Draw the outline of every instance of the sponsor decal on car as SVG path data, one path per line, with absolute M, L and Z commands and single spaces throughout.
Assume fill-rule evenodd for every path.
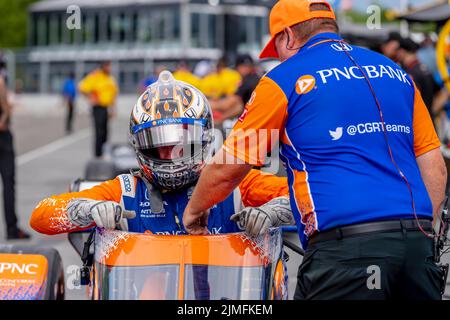
M 46 257 L 41 255 L 7 254 L 0 254 L 0 300 L 39 300 L 43 298 L 48 268 L 48 263 Z

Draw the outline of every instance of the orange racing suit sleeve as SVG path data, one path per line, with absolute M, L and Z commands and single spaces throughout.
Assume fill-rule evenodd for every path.
M 224 151 L 248 164 L 259 166 L 263 165 L 268 152 L 270 152 L 279 138 L 283 139 L 284 127 L 287 116 L 287 109 L 288 101 L 286 95 L 278 85 L 271 79 L 267 77 L 263 77 L 254 91 L 241 116 L 228 137 L 224 143 Z
M 242 201 L 245 207 L 257 207 L 262 205 L 277 197 L 289 195 L 289 191 L 287 179 L 286 177 L 280 177 L 265 173 L 255 169 L 252 169 L 243 180 L 240 184 L 239 187 L 241 194 Z
M 415 84 L 414 83 L 414 88 L 415 92 L 414 99 L 413 123 L 414 143 L 414 149 L 416 157 L 417 157 L 441 146 L 441 144 L 436 132 L 428 110 L 424 102 L 420 93 Z
M 87 190 L 63 194 L 50 197 L 43 200 L 37 205 L 32 214 L 30 221 L 31 227 L 36 231 L 48 235 L 52 235 L 77 231 L 81 231 L 95 226 L 93 225 L 83 228 L 74 225 L 69 221 L 66 210 L 68 204 L 72 199 L 85 198 L 94 200 L 113 201 L 120 203 L 122 194 L 119 178 L 114 179 L 106 182 Z M 287 179 L 279 177 L 253 169 L 249 173 L 240 184 L 239 188 L 244 206 L 260 206 L 277 197 L 289 194 Z
M 72 224 L 68 218 L 66 209 L 68 204 L 72 199 L 81 198 L 85 198 L 95 200 L 112 201 L 120 203 L 122 193 L 119 178 L 118 178 L 101 183 L 101 184 L 90 189 L 79 192 L 75 192 L 52 196 L 41 201 L 36 207 L 33 212 L 30 220 L 30 224 L 33 229 L 38 232 L 49 235 L 79 231 L 91 228 L 94 224 L 85 228 L 81 228 Z

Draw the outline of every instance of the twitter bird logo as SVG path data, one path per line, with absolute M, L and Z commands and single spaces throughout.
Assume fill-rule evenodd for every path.
M 338 140 L 342 137 L 343 133 L 343 128 L 341 127 L 337 127 L 335 131 L 329 130 L 329 133 L 333 139 L 332 139 L 333 141 Z

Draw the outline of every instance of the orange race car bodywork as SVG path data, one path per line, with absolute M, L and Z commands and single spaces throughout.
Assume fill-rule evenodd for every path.
M 42 298 L 48 269 L 48 263 L 46 257 L 42 255 L 26 255 L 18 254 L 4 253 L 0 255 L 0 300 L 37 300 Z
M 64 277 L 64 272 L 61 258 L 57 250 L 53 249 L 27 245 L 0 245 L 0 300 L 60 300 L 64 299 L 65 282 Z
M 270 299 L 281 299 L 287 290 L 285 270 L 282 266 L 282 249 L 281 230 L 273 229 L 270 233 L 257 239 L 250 239 L 242 233 L 202 236 L 169 236 L 98 230 L 95 236 L 95 262 L 91 277 L 93 299 L 103 300 L 154 299 L 207 300 L 230 299 L 234 300 L 247 299 L 255 300 Z

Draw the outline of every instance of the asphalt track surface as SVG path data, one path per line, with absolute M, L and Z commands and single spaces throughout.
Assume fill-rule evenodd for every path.
M 47 236 L 36 233 L 29 226 L 28 222 L 32 211 L 40 200 L 51 195 L 67 192 L 69 184 L 79 177 L 83 176 L 86 163 L 92 158 L 93 150 L 93 138 L 90 115 L 86 112 L 81 112 L 76 116 L 75 129 L 71 135 L 65 136 L 64 131 L 64 116 L 62 112 L 49 112 L 31 113 L 22 111 L 16 113 L 14 119 L 12 127 L 15 141 L 17 172 L 16 178 L 17 200 L 17 211 L 20 226 L 32 234 L 32 239 L 28 241 L 9 241 L 8 244 L 18 243 L 51 247 L 57 249 L 62 257 L 65 270 L 70 271 L 73 266 L 79 266 L 81 261 L 78 256 L 68 242 L 66 235 Z M 110 123 L 110 143 L 125 143 L 128 123 L 127 112 L 125 111 Z M 293 296 L 296 280 L 297 268 L 301 261 L 301 257 L 287 248 L 290 259 L 288 263 L 289 285 L 289 298 Z M 66 272 L 66 299 L 79 300 L 87 299 L 85 288 L 73 288 L 69 282 L 71 275 Z M 5 243 L 4 218 L 0 217 L 0 243 Z M 296 234 L 289 235 L 290 240 L 298 244 L 298 239 Z M 0 211 L 3 216 L 3 204 L 0 196 Z M 450 294 L 450 289 L 448 284 L 446 293 Z M 450 262 L 450 254 L 445 259 Z

